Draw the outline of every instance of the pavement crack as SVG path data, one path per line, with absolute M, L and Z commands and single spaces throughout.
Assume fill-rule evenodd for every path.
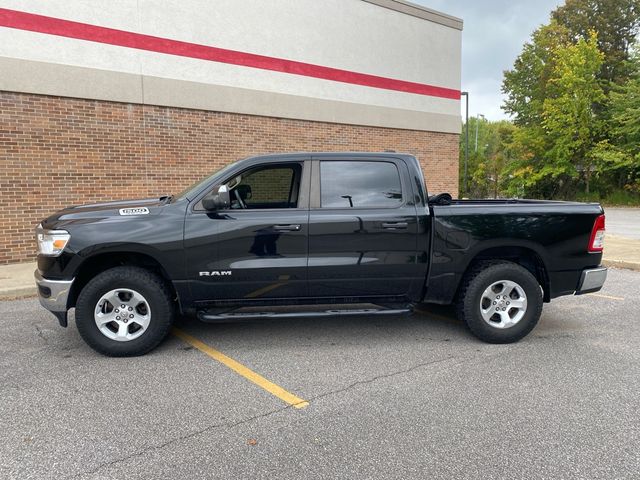
M 276 409 L 244 419 L 235 422 L 210 425 L 201 429 L 170 439 L 163 443 L 147 447 L 137 452 L 103 463 L 88 471 L 82 472 L 72 475 L 66 478 L 79 478 L 95 474 L 99 471 L 117 464 L 125 462 L 134 458 L 140 457 L 152 451 L 161 450 L 175 443 L 193 438 L 204 433 L 225 427 L 231 428 L 252 422 L 292 408 L 292 405 L 287 405 Z M 457 358 L 453 356 L 449 356 L 444 358 L 417 364 L 404 369 L 399 370 L 375 376 L 367 379 L 354 382 L 344 387 L 334 390 L 309 398 L 307 401 L 311 402 L 347 391 L 358 386 L 370 384 L 380 380 L 386 379 L 412 372 L 418 369 L 445 362 Z
M 152 451 L 160 450 L 177 442 L 190 439 L 207 432 L 223 427 L 234 427 L 242 425 L 293 408 L 291 404 L 282 407 L 244 419 L 234 422 L 230 422 L 211 425 L 189 433 L 170 439 L 163 443 L 158 445 L 152 445 L 134 453 L 106 462 L 100 464 L 91 470 L 77 473 L 66 478 L 80 478 L 85 476 L 92 475 L 103 469 L 117 464 L 122 463 L 134 458 L 140 457 Z
M 363 380 L 359 380 L 341 388 L 327 392 L 308 399 L 309 403 L 310 402 L 347 391 L 358 386 L 370 384 L 382 379 L 386 379 L 412 372 L 418 369 L 452 360 L 456 358 L 455 356 L 449 356 L 444 358 L 427 362 L 420 363 L 404 369 L 395 371 L 388 373 L 379 375 Z
M 36 324 L 35 323 L 34 327 L 36 331 L 38 336 L 43 340 L 45 344 L 48 344 L 49 342 L 48 338 L 45 336 L 44 332 L 40 326 Z

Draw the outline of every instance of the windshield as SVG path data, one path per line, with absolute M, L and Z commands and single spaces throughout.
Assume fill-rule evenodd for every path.
M 196 182 L 185 189 L 176 195 L 175 198 L 178 199 L 189 198 L 190 201 L 204 186 L 210 182 L 213 177 L 225 171 L 235 164 L 234 162 L 221 167 L 205 178 Z M 189 195 L 190 191 L 194 193 L 190 197 Z

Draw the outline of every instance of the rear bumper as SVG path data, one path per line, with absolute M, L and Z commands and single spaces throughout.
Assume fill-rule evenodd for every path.
M 599 291 L 602 287 L 607 277 L 607 268 L 603 267 L 597 267 L 599 268 L 587 269 L 582 272 L 576 293 L 577 295 Z
M 74 279 L 70 280 L 51 280 L 44 278 L 37 269 L 34 274 L 35 280 L 37 287 L 40 304 L 45 308 L 53 313 L 58 319 L 62 326 L 66 326 L 67 322 L 68 298 Z

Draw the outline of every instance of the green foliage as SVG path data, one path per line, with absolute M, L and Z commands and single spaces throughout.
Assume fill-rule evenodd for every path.
M 564 175 L 574 179 L 581 171 L 588 194 L 591 175 L 595 158 L 592 151 L 602 133 L 602 122 L 596 115 L 595 106 L 606 99 L 597 77 L 602 65 L 604 56 L 598 49 L 596 33 L 592 32 L 587 40 L 580 38 L 576 43 L 558 48 L 554 51 L 555 60 L 553 70 L 548 82 L 548 96 L 543 103 L 542 125 L 551 147 L 545 152 L 546 163 L 536 177 L 543 178 L 547 175 L 554 177 Z
M 640 0 L 567 0 L 565 4 L 553 11 L 551 16 L 552 20 L 565 27 L 571 34 L 573 38 L 587 38 L 593 30 L 598 33 L 598 48 L 604 55 L 604 60 L 599 77 L 603 80 L 603 86 L 607 92 L 610 82 L 621 84 L 625 82 L 631 73 L 627 60 L 630 46 L 634 43 L 640 22 Z
M 501 135 L 499 125 L 485 124 L 487 149 L 479 151 L 470 162 L 473 187 L 469 193 L 550 198 L 592 198 L 591 188 L 599 200 L 624 204 L 640 199 L 640 62 L 632 47 L 640 28 L 640 0 L 568 0 L 552 12 L 549 23 L 538 28 L 523 48 L 512 69 L 504 73 L 503 90 L 506 97 L 503 109 L 513 117 L 512 129 Z
M 624 190 L 616 190 L 604 195 L 597 191 L 589 193 L 580 192 L 575 195 L 575 200 L 582 202 L 598 202 L 606 206 L 635 206 L 640 205 L 640 194 L 635 193 Z
M 627 64 L 632 75 L 622 86 L 617 86 L 610 92 L 608 109 L 610 138 L 599 143 L 594 150 L 598 163 L 599 174 L 604 178 L 608 178 L 611 183 L 617 183 L 618 188 L 631 193 L 640 194 L 640 61 L 637 50 Z
M 514 116 L 514 123 L 519 126 L 535 126 L 541 122 L 544 100 L 547 96 L 547 84 L 554 68 L 555 57 L 554 53 L 561 45 L 565 45 L 569 40 L 570 35 L 568 29 L 552 21 L 549 25 L 542 26 L 532 34 L 531 42 L 525 43 L 522 52 L 515 62 L 513 70 L 505 71 L 502 90 L 507 96 L 503 108 L 508 113 Z
M 464 127 L 461 139 L 461 148 L 460 177 L 461 181 L 460 190 L 464 196 L 480 198 L 487 197 L 496 197 L 501 194 L 505 183 L 508 179 L 505 175 L 506 167 L 512 159 L 513 154 L 511 148 L 513 132 L 517 129 L 512 123 L 507 121 L 493 122 L 471 118 L 469 127 L 470 143 L 469 170 L 469 191 L 464 193 L 464 149 L 466 133 Z M 475 144 L 475 137 L 476 127 L 478 132 L 478 146 L 476 151 Z

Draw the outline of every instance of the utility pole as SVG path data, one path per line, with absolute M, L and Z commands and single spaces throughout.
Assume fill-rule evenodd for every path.
M 466 108 L 465 119 L 465 149 L 464 172 L 464 196 L 468 196 L 468 171 L 469 149 L 469 92 L 463 91 L 460 95 L 465 97 L 465 104 Z
M 475 150 L 474 150 L 477 154 L 478 146 L 478 132 L 479 120 L 481 116 L 483 120 L 486 120 L 486 117 L 482 114 L 477 114 L 476 119 L 475 139 Z

